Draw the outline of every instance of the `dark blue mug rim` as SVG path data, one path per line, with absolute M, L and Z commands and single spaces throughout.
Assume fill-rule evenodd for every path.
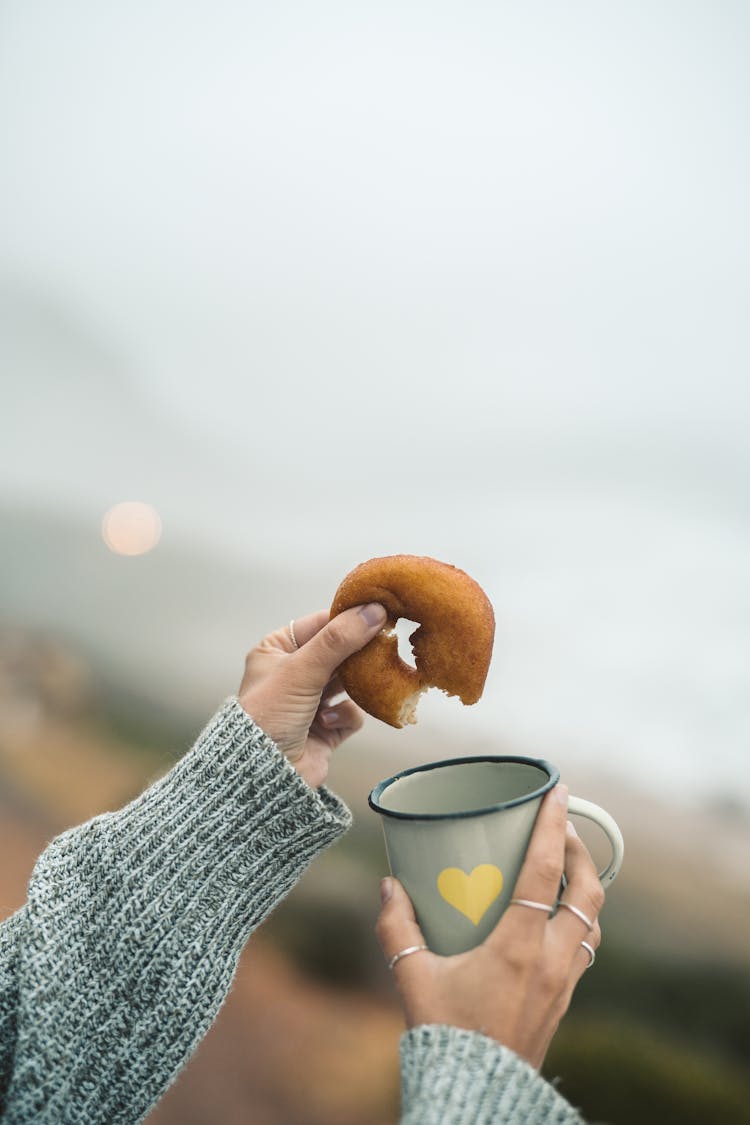
M 368 797 L 368 804 L 378 814 L 402 820 L 425 821 L 455 820 L 480 816 L 496 811 L 524 804 L 543 796 L 553 788 L 560 781 L 560 773 L 557 767 L 545 760 L 515 755 L 478 755 L 458 758 L 445 759 L 408 768 L 378 783 L 371 791 Z M 476 809 L 444 813 L 411 813 L 388 809 L 378 803 L 384 791 L 391 785 L 408 776 L 450 766 L 474 763 L 476 762 L 497 763 L 516 763 L 537 767 L 548 775 L 547 781 L 536 790 L 505 802 L 499 802 Z

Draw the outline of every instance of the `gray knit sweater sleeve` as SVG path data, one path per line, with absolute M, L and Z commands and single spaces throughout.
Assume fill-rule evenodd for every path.
M 211 1024 L 231 984 L 239 954 L 250 933 L 299 878 L 313 857 L 345 831 L 351 820 L 346 807 L 326 789 L 311 790 L 235 700 L 230 700 L 204 730 L 193 749 L 166 775 L 122 811 L 106 814 L 60 836 L 44 851 L 32 874 L 26 906 L 0 928 L 0 1114 L 4 1125 L 131 1125 L 143 1118 L 178 1073 Z
M 9 1084 L 15 1049 L 18 1005 L 18 977 L 17 964 L 20 939 L 25 923 L 25 909 L 15 914 L 0 926 L 0 1116 L 4 1105 L 3 1092 L 7 1090 Z
M 499 1043 L 481 1034 L 452 1027 L 430 1025 L 414 1028 L 403 1035 L 401 1042 L 402 1106 L 401 1125 L 583 1125 L 583 1118 L 529 1064 Z

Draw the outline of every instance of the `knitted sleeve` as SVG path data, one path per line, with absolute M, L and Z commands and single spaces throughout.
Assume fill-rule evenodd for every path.
M 326 789 L 312 791 L 234 699 L 227 702 L 202 733 L 193 749 L 166 775 L 123 810 L 98 817 L 52 841 L 33 870 L 26 907 L 0 929 L 0 953 L 2 1042 L 0 1100 L 4 1125 L 96 1125 L 132 1125 L 146 1115 L 177 1074 L 208 1029 L 228 991 L 242 947 L 250 934 L 299 878 L 312 859 L 346 830 L 351 818 L 345 806 Z
M 404 1033 L 401 1042 L 402 1109 L 401 1125 L 564 1125 L 584 1125 L 583 1119 L 536 1070 L 509 1049 L 482 1034 L 448 1026 L 424 1025 Z
M 17 979 L 18 938 L 24 927 L 25 908 L 13 915 L 0 926 L 0 1118 L 5 1104 L 4 1093 L 7 1089 L 13 1064 L 16 1040 L 18 996 Z

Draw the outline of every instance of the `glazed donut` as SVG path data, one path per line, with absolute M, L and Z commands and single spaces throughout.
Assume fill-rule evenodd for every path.
M 481 697 L 491 657 L 495 626 L 493 608 L 481 587 L 461 569 L 428 557 L 396 555 L 363 562 L 343 579 L 334 597 L 330 612 L 332 618 L 351 606 L 374 602 L 382 604 L 389 614 L 384 628 L 365 648 L 349 657 L 338 671 L 347 694 L 366 712 L 397 728 L 416 722 L 416 707 L 420 696 L 430 687 L 437 687 L 450 696 L 458 696 L 464 704 L 473 704 Z M 406 665 L 399 656 L 395 624 L 401 617 L 420 624 L 410 637 L 416 668 Z

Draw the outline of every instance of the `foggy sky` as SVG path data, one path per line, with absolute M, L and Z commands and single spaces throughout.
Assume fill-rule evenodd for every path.
M 594 729 L 590 737 L 617 740 L 624 724 L 647 756 L 666 743 L 698 753 L 720 716 L 728 755 L 746 744 L 750 537 L 747 524 L 749 88 L 750 11 L 741 3 L 530 4 L 134 3 L 120 8 L 73 0 L 67 4 L 8 2 L 0 14 L 0 302 L 2 382 L 0 497 L 91 514 L 134 495 L 157 504 L 168 535 L 338 574 L 364 557 L 403 550 L 436 555 L 465 567 L 486 585 L 505 623 L 501 720 L 537 731 Z M 687 714 L 697 691 L 703 718 Z

